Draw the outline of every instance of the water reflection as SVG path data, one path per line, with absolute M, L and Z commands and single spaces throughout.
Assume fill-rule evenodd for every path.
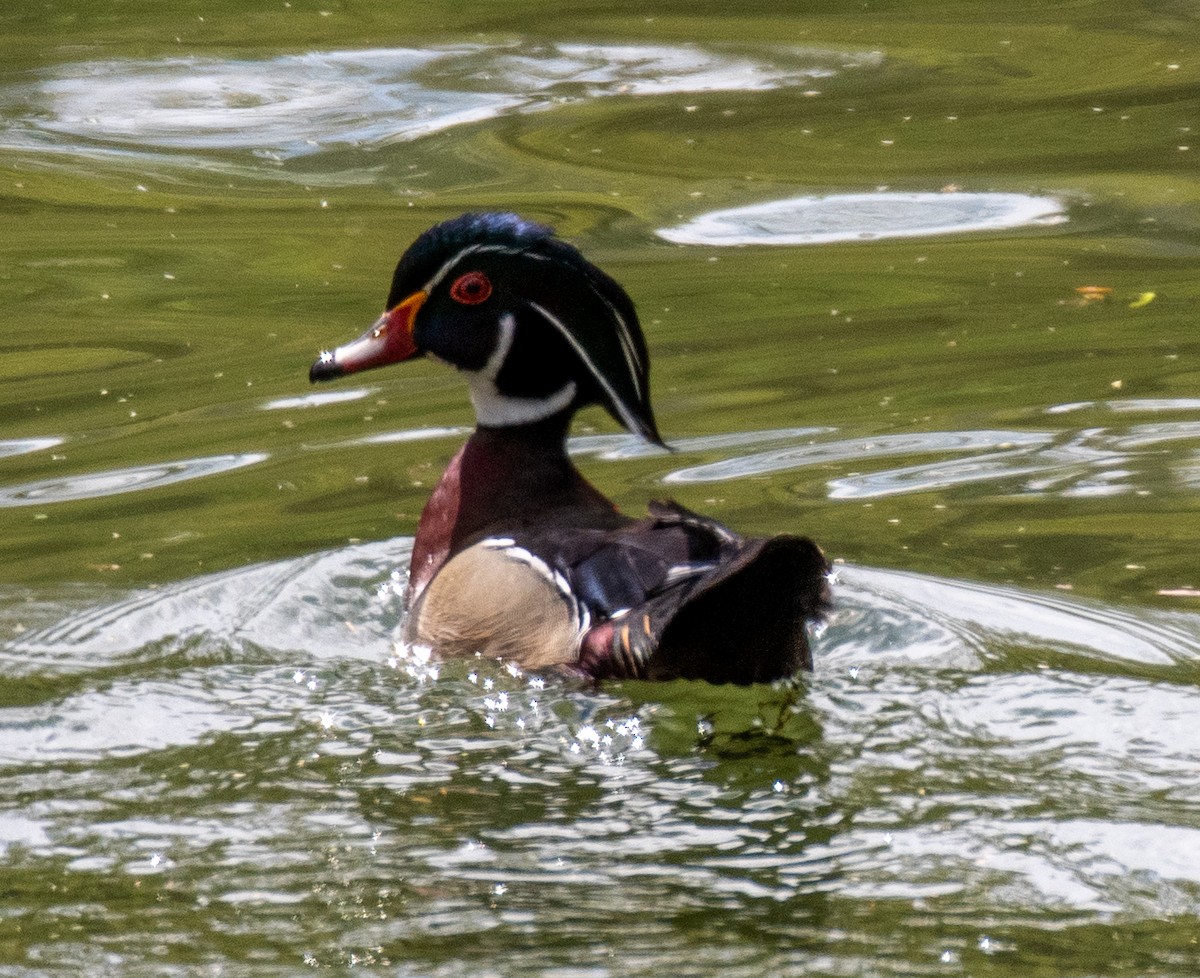
M 1124 429 L 1091 428 L 1075 431 L 978 430 L 917 432 L 857 437 L 837 437 L 838 429 L 822 425 L 670 438 L 670 453 L 628 434 L 580 435 L 570 438 L 569 453 L 612 462 L 656 457 L 673 464 L 689 455 L 717 456 L 714 460 L 664 467 L 659 478 L 667 485 L 723 482 L 853 462 L 855 470 L 829 477 L 825 484 L 829 499 L 858 500 L 951 489 L 962 486 L 989 483 L 1005 494 L 1026 496 L 1053 493 L 1063 497 L 1098 497 L 1195 487 L 1200 452 L 1162 454 L 1162 444 L 1200 442 L 1200 421 L 1180 420 L 1133 425 Z M 126 468 L 0 487 L 0 507 L 46 504 L 121 494 L 220 473 L 264 461 L 265 453 L 245 453 Z M 322 451 L 354 446 L 389 445 L 467 436 L 470 429 L 459 426 L 437 426 L 381 432 L 344 441 L 306 446 L 307 450 Z M 260 406 L 265 410 L 303 409 L 358 400 L 373 392 L 370 388 L 272 400 Z M 61 443 L 62 439 L 46 437 L 0 441 L 0 457 L 40 451 Z M 935 459 L 863 471 L 873 460 L 925 455 Z M 1135 402 L 1126 402 L 1123 413 L 1132 413 Z
M 389 444 L 438 439 L 459 436 L 467 436 L 472 429 L 455 426 L 447 427 L 432 427 L 394 431 L 366 436 L 356 440 L 351 444 Z
M 900 455 L 953 455 L 959 457 L 837 476 L 827 482 L 828 497 L 834 499 L 866 499 L 948 489 L 969 484 L 994 483 L 1010 495 L 1037 495 L 1053 492 L 1065 497 L 1093 497 L 1148 492 L 1152 483 L 1161 492 L 1194 482 L 1195 464 L 1187 457 L 1164 457 L 1156 451 L 1141 451 L 1171 441 L 1200 441 L 1200 422 L 1182 421 L 1133 426 L 1123 431 L 1096 429 L 1057 432 L 1001 431 L 922 432 L 861 438 L 825 440 L 805 434 L 797 437 L 802 443 L 747 454 L 731 455 L 717 461 L 673 469 L 662 477 L 666 484 L 719 482 L 807 468 L 831 463 L 860 462 Z M 1157 470 L 1165 466 L 1173 470 L 1171 480 L 1158 479 Z M 750 433 L 745 445 L 765 433 Z M 1148 469 L 1156 470 L 1153 478 L 1141 479 Z M 611 457 L 611 452 L 596 452 L 603 458 Z
M 132 467 L 44 480 L 7 487 L 0 487 L 0 507 L 11 507 L 46 504 L 97 498 L 164 486 L 233 470 L 265 461 L 269 456 L 263 453 L 244 453 L 205 457 L 168 463 Z
M 398 617 L 392 573 L 410 554 L 407 538 L 278 561 L 106 599 L 52 624 L 0 642 L 2 671 L 26 693 L 0 708 L 0 781 L 13 801 L 0 829 L 0 849 L 23 847 L 11 875 L 57 873 L 73 881 L 112 871 L 171 889 L 184 877 L 203 900 L 244 909 L 311 964 L 404 951 L 483 930 L 536 918 L 556 933 L 594 933 L 620 895 L 622 931 L 655 904 L 686 902 L 703 919 L 721 909 L 782 944 L 808 926 L 819 941 L 830 913 L 866 898 L 924 918 L 948 895 L 957 907 L 988 907 L 990 923 L 1048 913 L 1160 915 L 1162 901 L 1188 906 L 1200 877 L 1196 828 L 1185 819 L 1198 739 L 1194 671 L 1200 660 L 1200 616 L 1107 607 L 1066 597 L 859 567 L 843 568 L 835 619 L 818 643 L 816 674 L 794 687 L 728 690 L 688 682 L 581 689 L 480 660 L 457 664 L 435 678 L 410 676 L 390 642 Z M 135 909 L 114 911 L 123 938 L 141 933 Z M 340 912 L 370 933 L 318 930 Z M 783 737 L 769 726 L 784 717 L 800 731 Z
M 309 408 L 355 401 L 368 397 L 378 389 L 366 388 L 316 392 L 298 396 L 274 399 L 261 405 L 262 410 L 285 410 Z
M 0 146 L 121 146 L 163 150 L 247 150 L 279 160 L 339 146 L 379 147 L 516 111 L 540 110 L 567 101 L 617 95 L 637 96 L 687 92 L 760 90 L 811 84 L 812 80 L 852 68 L 879 65 L 881 56 L 800 49 L 775 49 L 767 56 L 686 45 L 607 45 L 516 43 L 490 46 L 471 44 L 416 49 L 396 48 L 285 55 L 265 60 L 223 60 L 199 57 L 101 61 L 57 66 L 39 81 L 12 93 L 7 102 L 28 103 L 29 111 L 0 130 Z
M 0 439 L 0 458 L 41 451 L 51 448 L 63 443 L 64 439 L 60 437 L 42 437 L 40 438 L 10 439 Z
M 1073 402 L 1049 406 L 1044 409 L 1046 414 L 1062 414 L 1099 407 L 1118 413 L 1144 413 L 1186 411 L 1200 411 L 1200 398 L 1172 398 L 1162 399 L 1144 398 L 1140 399 L 1110 400 L 1097 403 L 1093 401 Z
M 22 675 L 33 670 L 55 674 L 88 671 L 130 661 L 153 661 L 182 654 L 198 660 L 209 656 L 246 658 L 264 652 L 297 656 L 305 662 L 331 654 L 358 654 L 382 662 L 391 649 L 390 631 L 397 621 L 392 573 L 406 564 L 412 546 L 409 537 L 396 539 L 214 574 L 126 595 L 85 608 L 0 645 L 0 660 L 9 674 Z M 353 632 L 346 622 L 356 622 Z
M 1067 220 L 1062 201 L 1055 198 L 993 192 L 909 193 L 883 192 L 800 197 L 708 213 L 677 227 L 660 229 L 657 233 L 666 240 L 682 244 L 728 246 L 757 245 L 801 245 L 933 235 L 1060 223 Z
M 324 443 L 305 447 L 318 451 L 364 445 L 391 445 L 455 437 L 464 438 L 470 434 L 471 428 L 452 426 L 394 430 L 331 443 Z
M 1055 437 L 1049 433 L 1013 431 L 966 431 L 962 432 L 925 432 L 820 442 L 809 440 L 803 445 L 786 447 L 753 454 L 728 458 L 717 462 L 674 470 L 663 478 L 665 483 L 713 482 L 783 471 L 829 462 L 913 454 L 973 451 L 983 449 L 1037 447 L 1051 443 Z
M 736 432 L 717 435 L 697 436 L 670 439 L 668 449 L 647 443 L 643 438 L 629 434 L 607 435 L 585 435 L 572 437 L 567 445 L 571 455 L 592 455 L 610 461 L 656 456 L 669 456 L 670 452 L 694 452 L 743 447 L 757 444 L 810 438 L 817 435 L 832 433 L 835 428 L 815 426 L 808 427 Z
M 1038 649 L 1043 656 L 1058 653 L 1132 665 L 1163 666 L 1200 663 L 1200 616 L 1151 612 L 1001 586 L 853 566 L 840 572 L 836 590 L 839 611 L 820 643 L 829 658 L 861 666 L 892 658 L 950 661 L 962 667 L 977 667 L 987 659 L 1015 647 Z

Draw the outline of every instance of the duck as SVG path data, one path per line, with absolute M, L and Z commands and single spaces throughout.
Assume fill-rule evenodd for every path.
M 437 224 L 417 237 L 397 263 L 383 313 L 359 338 L 322 352 L 309 371 L 314 383 L 425 356 L 454 368 L 465 380 L 477 424 L 438 481 L 419 518 L 411 558 L 400 639 L 445 659 L 480 655 L 502 659 L 528 670 L 562 670 L 594 679 L 690 680 L 745 685 L 788 678 L 813 667 L 810 633 L 830 611 L 831 567 L 819 545 L 803 535 L 748 537 L 672 501 L 650 502 L 643 517 L 628 516 L 580 473 L 568 451 L 568 437 L 576 411 L 597 404 L 628 432 L 665 449 L 650 402 L 648 350 L 633 301 L 619 284 L 546 226 L 511 213 L 469 213 Z

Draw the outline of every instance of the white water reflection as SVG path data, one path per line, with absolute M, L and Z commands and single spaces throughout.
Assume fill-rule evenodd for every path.
M 1131 490 L 1126 480 L 1132 474 L 1129 470 L 1113 468 L 1127 460 L 1125 455 L 1115 452 L 1111 441 L 1093 444 L 1085 433 L 1062 444 L 1034 443 L 1013 450 L 936 463 L 903 467 L 864 475 L 853 475 L 832 480 L 828 484 L 830 498 L 861 499 L 948 488 L 969 483 L 994 482 L 1037 475 L 1043 478 L 1025 480 L 1021 486 L 1025 493 L 1042 493 L 1060 485 L 1064 496 L 1114 495 Z
M 264 453 L 246 453 L 205 457 L 174 462 L 124 468 L 73 476 L 68 476 L 0 488 L 0 507 L 39 505 L 97 498 L 163 486 L 225 472 L 262 462 L 270 456 Z
M 910 454 L 956 452 L 1045 446 L 1055 439 L 1052 433 L 984 430 L 955 432 L 922 432 L 801 444 L 728 459 L 712 463 L 678 469 L 665 476 L 663 481 L 669 483 L 712 482 L 789 470 L 822 463 Z
M 355 401 L 365 398 L 376 392 L 378 388 L 366 388 L 362 389 L 353 389 L 315 392 L 300 396 L 280 398 L 264 403 L 261 407 L 262 410 L 279 410 L 302 409 Z
M 723 482 L 834 465 L 852 469 L 825 479 L 829 499 L 863 500 L 991 483 L 994 493 L 1013 496 L 1057 495 L 1066 498 L 1101 497 L 1194 488 L 1198 481 L 1200 449 L 1189 449 L 1187 442 L 1200 444 L 1200 420 L 1145 423 L 1116 430 L 1101 428 L 1057 431 L 983 430 L 917 432 L 859 437 L 839 437 L 836 427 L 813 426 L 669 438 L 670 452 L 627 433 L 575 436 L 567 443 L 570 454 L 614 462 L 654 457 L 677 465 L 662 470 L 661 481 L 667 485 Z M 47 479 L 0 488 L 0 508 L 89 499 L 148 489 L 237 469 L 267 460 L 264 452 L 216 456 Z M 349 446 L 387 445 L 466 437 L 471 429 L 457 426 L 437 426 L 380 432 L 343 441 L 303 446 L 310 451 L 334 450 Z M 263 409 L 303 408 L 361 398 L 370 391 L 358 390 L 345 397 L 288 398 L 263 404 Z M 61 441 L 47 438 L 0 442 L 0 455 L 50 448 Z M 925 455 L 934 458 L 890 467 L 870 468 L 874 460 Z M 689 454 L 718 458 L 696 464 L 681 464 Z
M 857 475 L 829 480 L 829 499 L 865 499 L 947 488 L 968 483 L 985 482 L 1044 472 L 1058 467 L 1054 462 L 1040 461 L 1025 452 L 1015 451 L 976 456 L 968 459 L 897 468 L 864 475 Z
M 1100 428 L 1061 432 L 1000 430 L 921 432 L 873 437 L 820 440 L 821 429 L 799 429 L 790 440 L 783 431 L 742 433 L 739 440 L 731 436 L 721 447 L 732 447 L 779 438 L 799 442 L 745 454 L 729 454 L 717 461 L 676 468 L 661 478 L 667 484 L 720 482 L 840 463 L 864 466 L 874 459 L 920 454 L 951 457 L 871 471 L 853 471 L 827 480 L 829 499 L 865 499 L 950 489 L 971 484 L 991 483 L 1003 494 L 1027 496 L 1053 493 L 1070 499 L 1166 491 L 1173 484 L 1188 487 L 1196 483 L 1194 455 L 1164 454 L 1159 445 L 1174 442 L 1200 442 L 1200 422 L 1184 421 L 1139 425 L 1116 431 Z M 600 458 L 627 458 L 616 441 L 592 449 Z M 675 440 L 672 446 L 682 451 L 701 451 L 704 445 Z M 1171 473 L 1163 479 L 1164 466 Z
M 403 443 L 470 435 L 470 428 L 452 426 L 440 427 L 435 426 L 415 429 L 407 429 L 387 432 L 365 436 L 338 445 L 370 445 Z
M 490 46 L 471 44 L 424 49 L 397 48 L 305 53 L 262 60 L 231 60 L 199 57 L 101 61 L 61 65 L 33 85 L 11 92 L 6 101 L 29 106 L 21 117 L 0 130 L 0 145 L 46 145 L 47 135 L 54 141 L 163 150 L 248 150 L 268 157 L 289 158 L 340 146 L 373 147 L 408 140 L 514 111 L 536 110 L 571 101 L 617 95 L 638 96 L 693 92 L 762 90 L 801 85 L 845 69 L 879 64 L 882 56 L 797 49 L 771 50 L 768 56 L 679 45 L 608 45 L 516 43 Z
M 1119 413 L 1200 412 L 1200 398 L 1168 398 L 1162 399 L 1144 398 L 1135 399 L 1110 400 L 1101 402 L 1089 401 L 1064 403 L 1050 406 L 1044 409 L 1045 414 L 1065 414 L 1087 409 L 1102 408 Z
M 22 675 L 31 670 L 60 674 L 104 668 L 117 662 L 173 654 L 184 649 L 197 656 L 216 649 L 223 658 L 233 649 L 239 660 L 255 651 L 296 652 L 300 656 L 356 655 L 382 661 L 391 649 L 393 591 L 384 587 L 395 569 L 408 563 L 412 540 L 404 537 L 217 573 L 130 594 L 85 608 L 0 645 L 0 663 L 9 675 Z
M 472 429 L 452 426 L 450 427 L 432 427 L 394 431 L 367 436 L 357 439 L 352 443 L 359 444 L 387 444 L 436 439 L 457 436 L 464 436 L 469 434 Z
M 874 662 L 881 656 L 905 658 L 951 657 L 963 665 L 962 654 L 981 655 L 1014 642 L 1027 647 L 1139 665 L 1167 665 L 1200 661 L 1200 616 L 1125 608 L 1069 597 L 992 584 L 953 580 L 906 572 L 853 566 L 839 568 L 835 617 L 820 644 L 841 661 Z
M 1121 448 L 1138 448 L 1172 441 L 1193 439 L 1200 440 L 1200 422 L 1176 422 L 1170 423 L 1136 425 L 1129 429 L 1126 434 L 1114 436 L 1113 444 Z
M 630 434 L 577 436 L 569 439 L 568 448 L 571 455 L 591 455 L 610 461 L 660 455 L 668 455 L 670 451 L 691 452 L 742 447 L 757 444 L 811 438 L 818 435 L 833 433 L 837 429 L 821 426 L 738 432 L 670 439 L 666 448 L 651 444 L 638 436 Z
M 396 587 L 411 553 L 412 537 L 398 537 L 203 576 L 153 589 L 134 591 L 75 611 L 58 620 L 0 642 L 0 663 L 7 674 L 72 674 L 179 654 L 241 661 L 250 655 L 304 662 L 348 657 L 383 662 L 393 653 L 393 634 L 401 619 Z M 818 642 L 817 671 L 838 674 L 848 667 L 868 666 L 890 672 L 900 660 L 973 670 L 1013 645 L 1145 667 L 1200 662 L 1200 615 L 1110 605 L 1053 592 L 1044 593 L 1001 585 L 946 579 L 918 573 L 845 565 L 839 566 L 834 616 Z
M 39 438 L 9 439 L 0 439 L 0 458 L 8 457 L 40 451 L 55 447 L 63 443 L 64 439 L 60 437 L 43 437 Z
M 682 225 L 657 231 L 662 238 L 679 244 L 729 246 L 758 245 L 799 245 L 923 236 L 1060 223 L 1066 220 L 1062 200 L 1014 193 L 925 192 L 882 192 L 807 196 L 713 212 L 695 218 Z

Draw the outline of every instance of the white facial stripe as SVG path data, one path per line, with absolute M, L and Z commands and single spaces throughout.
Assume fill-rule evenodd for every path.
M 501 317 L 498 323 L 499 328 L 496 345 L 484 366 L 478 373 L 489 381 L 494 383 L 510 351 L 515 338 L 516 324 L 514 315 L 510 312 L 506 312 Z
M 499 321 L 497 342 L 487 361 L 479 371 L 467 371 L 470 398 L 474 407 L 478 422 L 488 427 L 508 427 L 531 423 L 551 416 L 565 409 L 574 401 L 577 389 L 574 381 L 570 382 L 558 391 L 544 398 L 530 398 L 514 397 L 500 393 L 495 382 L 511 349 L 515 337 L 516 321 L 512 313 L 505 313 Z
M 631 431 L 646 434 L 646 426 L 635 417 L 625 402 L 616 393 L 607 379 L 598 369 L 586 352 L 567 328 L 553 314 L 537 303 L 529 302 L 529 306 L 541 315 L 559 331 L 579 356 L 593 376 L 604 389 L 626 427 Z
M 645 368 L 634 344 L 628 327 L 623 317 L 613 304 L 599 291 L 592 287 L 593 293 L 604 303 L 616 324 L 618 339 L 636 391 L 640 399 L 644 397 L 641 376 Z M 430 293 L 461 260 L 470 254 L 483 253 L 520 254 L 532 259 L 550 261 L 549 257 L 521 248 L 497 244 L 475 244 L 466 246 L 449 259 L 425 285 L 423 291 Z M 562 325 L 551 317 L 542 307 L 537 307 L 562 331 Z
M 496 244 L 475 244 L 466 246 L 445 262 L 423 288 L 426 293 L 430 293 L 442 280 L 462 259 L 471 254 L 478 253 L 499 253 L 513 255 L 523 254 L 529 257 L 539 259 L 543 257 L 522 248 Z
M 510 312 L 500 319 L 500 333 L 497 344 L 483 368 L 477 372 L 468 372 L 471 399 L 479 422 L 489 426 L 510 426 L 542 419 L 566 408 L 575 398 L 576 386 L 573 381 L 545 399 L 516 398 L 501 394 L 494 383 L 511 348 L 515 333 L 515 320 Z M 540 314 L 566 339 L 607 394 L 622 421 L 632 431 L 648 436 L 647 428 L 632 412 L 563 323 L 544 307 L 532 301 L 528 305 Z M 592 291 L 607 307 L 614 321 L 621 351 L 638 398 L 644 400 L 645 393 L 641 378 L 646 369 L 624 318 L 604 295 L 593 287 Z M 445 262 L 424 286 L 423 291 L 430 293 L 468 255 L 480 253 L 494 253 L 523 256 L 549 262 L 549 257 L 520 247 L 498 244 L 473 244 L 464 247 Z
M 617 326 L 617 335 L 636 391 L 640 399 L 644 399 L 644 391 L 640 380 L 645 368 L 633 342 L 632 336 L 624 319 L 612 303 L 597 290 L 593 289 L 594 293 L 601 299 L 609 310 Z

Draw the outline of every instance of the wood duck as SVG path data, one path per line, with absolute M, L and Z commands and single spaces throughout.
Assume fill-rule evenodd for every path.
M 313 382 L 427 355 L 457 368 L 467 381 L 478 425 L 442 476 L 421 516 L 412 554 L 403 637 L 446 656 L 497 655 L 528 668 L 563 667 L 592 677 L 687 678 L 745 684 L 778 679 L 812 666 L 807 623 L 819 619 L 829 606 L 828 563 L 816 544 L 801 537 L 743 538 L 713 520 L 670 502 L 652 503 L 642 519 L 625 516 L 580 474 L 566 452 L 570 420 L 583 405 L 600 404 L 627 430 L 663 446 L 649 401 L 647 349 L 633 304 L 623 288 L 546 227 L 510 214 L 468 214 L 435 226 L 416 239 L 397 264 L 385 312 L 363 336 L 321 355 L 309 372 Z

